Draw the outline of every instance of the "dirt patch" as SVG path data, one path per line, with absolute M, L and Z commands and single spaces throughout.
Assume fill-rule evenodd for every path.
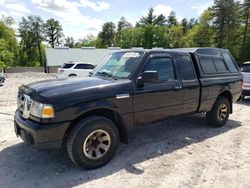
M 53 78 L 55 76 L 38 73 L 24 73 L 22 74 L 9 74 L 5 84 L 0 89 L 0 187 L 69 187 L 165 187 L 250 187 L 250 180 L 248 177 L 250 173 L 250 98 L 234 105 L 234 112 L 231 116 L 226 126 L 222 128 L 212 128 L 206 125 L 204 117 L 200 115 L 196 115 L 171 119 L 157 124 L 149 125 L 134 131 L 130 135 L 131 144 L 127 145 L 121 144 L 114 158 L 105 166 L 99 169 L 90 171 L 82 170 L 72 164 L 65 151 L 46 152 L 37 150 L 27 146 L 22 142 L 20 138 L 16 138 L 13 128 L 13 115 L 16 108 L 16 97 L 17 89 L 19 85 L 41 80 Z

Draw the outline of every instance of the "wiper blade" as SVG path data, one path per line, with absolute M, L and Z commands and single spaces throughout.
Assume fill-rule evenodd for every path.
M 103 71 L 99 71 L 96 73 L 100 74 L 113 78 L 115 80 L 117 80 L 117 77 L 116 77 L 110 73 Z

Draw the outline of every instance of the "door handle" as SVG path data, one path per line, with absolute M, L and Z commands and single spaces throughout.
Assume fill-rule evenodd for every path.
M 174 86 L 173 88 L 174 90 L 178 90 L 182 89 L 182 86 Z

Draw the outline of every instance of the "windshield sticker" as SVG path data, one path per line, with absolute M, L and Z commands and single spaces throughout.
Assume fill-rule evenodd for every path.
M 130 52 L 126 53 L 122 56 L 125 58 L 138 57 L 140 56 L 140 54 L 135 52 Z

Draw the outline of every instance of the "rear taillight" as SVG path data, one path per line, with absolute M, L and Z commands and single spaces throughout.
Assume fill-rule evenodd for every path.
M 65 71 L 62 69 L 58 69 L 58 73 L 63 73 Z
M 241 80 L 241 89 L 243 89 L 243 80 Z

